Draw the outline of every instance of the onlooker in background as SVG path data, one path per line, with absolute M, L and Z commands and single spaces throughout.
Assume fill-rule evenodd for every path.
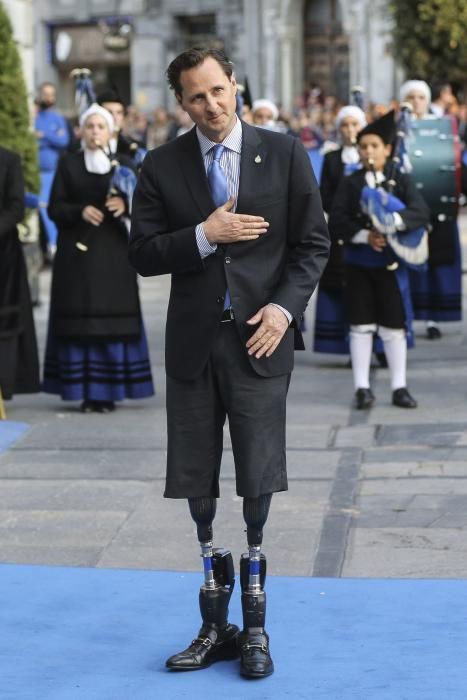
M 172 120 L 167 110 L 163 107 L 157 107 L 153 113 L 153 120 L 149 123 L 147 131 L 146 145 L 147 149 L 153 149 L 167 142 L 171 123 Z
M 24 214 L 24 183 L 19 155 L 0 147 L 0 388 L 3 398 L 10 398 L 16 393 L 31 393 L 39 391 L 39 369 L 36 340 L 28 281 L 21 243 L 18 237 L 17 224 L 22 221 Z
M 124 124 L 122 128 L 124 135 L 130 140 L 138 143 L 142 147 L 146 148 L 146 139 L 148 123 L 148 119 L 146 114 L 138 109 L 133 105 L 129 105 L 127 108 Z
M 56 102 L 56 88 L 51 82 L 44 82 L 39 87 L 36 103 L 38 108 L 35 120 L 35 127 L 39 150 L 39 163 L 41 183 L 40 200 L 40 213 L 46 236 L 46 250 L 52 258 L 56 250 L 57 236 L 57 230 L 47 213 L 47 207 L 52 183 L 60 154 L 67 149 L 70 141 L 70 135 L 69 128 L 65 119 L 59 112 L 54 109 Z
M 271 101 L 267 99 L 258 99 L 254 101 L 251 109 L 253 125 L 256 126 L 281 133 L 285 133 L 286 129 L 282 124 L 278 123 L 279 111 L 275 104 Z
M 434 86 L 432 94 L 432 99 L 430 107 L 430 112 L 439 118 L 448 115 L 457 115 L 459 110 L 459 106 L 456 98 L 452 90 L 452 86 L 448 83 L 441 84 L 438 84 Z
M 168 135 L 168 141 L 172 140 L 177 137 L 186 133 L 193 127 L 193 123 L 189 115 L 178 105 L 177 105 L 175 109 L 174 116 L 174 121 L 171 125 Z
M 104 151 L 115 128 L 111 113 L 98 105 L 92 105 L 82 116 L 80 122 L 84 147 L 82 152 L 66 154 L 60 161 L 50 197 L 49 213 L 59 228 L 58 248 L 53 268 L 49 331 L 46 350 L 43 388 L 46 393 L 58 394 L 65 400 L 82 401 L 81 411 L 107 413 L 115 409 L 115 401 L 148 397 L 154 394 L 148 348 L 141 313 L 136 274 L 128 262 L 127 243 L 127 230 L 121 217 L 130 215 L 125 197 L 111 193 L 111 161 Z M 118 153 L 118 160 L 131 169 L 131 160 Z
M 109 141 L 109 150 L 111 154 L 119 153 L 133 158 L 134 153 L 140 146 L 139 142 L 131 140 L 124 135 L 122 131 L 125 125 L 125 105 L 122 99 L 119 95 L 116 90 L 109 88 L 99 93 L 96 99 L 97 103 L 109 111 L 113 118 L 115 126 L 114 132 Z

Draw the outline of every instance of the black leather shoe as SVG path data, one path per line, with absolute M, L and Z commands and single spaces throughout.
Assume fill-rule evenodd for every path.
M 411 396 L 407 388 L 403 387 L 398 389 L 393 392 L 392 397 L 392 401 L 393 405 L 403 408 L 416 408 L 418 404 L 416 400 Z
M 427 339 L 431 340 L 440 339 L 442 336 L 441 330 L 436 326 L 429 326 L 426 331 L 426 335 Z
M 368 409 L 371 407 L 374 402 L 375 398 L 370 388 L 359 388 L 355 394 L 355 407 L 357 410 Z
M 102 413 L 106 414 L 115 411 L 116 406 L 113 401 L 93 401 L 93 410 L 98 413 Z
M 228 624 L 226 628 L 221 630 L 215 625 L 206 625 L 202 626 L 197 638 L 193 640 L 190 646 L 185 650 L 172 656 L 166 661 L 166 665 L 170 670 L 183 671 L 187 671 L 198 670 L 206 668 L 216 661 L 230 660 L 238 658 L 237 637 L 240 629 L 235 625 Z
M 237 642 L 240 654 L 240 672 L 243 677 L 250 678 L 261 678 L 266 677 L 272 674 L 274 670 L 274 665 L 269 650 L 269 638 L 266 632 L 258 633 L 254 633 L 247 631 L 243 631 L 238 636 Z
M 92 401 L 86 399 L 81 403 L 80 407 L 80 411 L 83 413 L 90 413 L 94 411 L 93 405 Z

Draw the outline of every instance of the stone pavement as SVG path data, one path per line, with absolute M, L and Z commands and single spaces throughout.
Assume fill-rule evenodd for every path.
M 419 325 L 417 347 L 409 353 L 409 384 L 420 405 L 416 411 L 406 411 L 391 407 L 388 370 L 373 369 L 373 383 L 377 401 L 370 413 L 351 409 L 352 381 L 346 358 L 297 353 L 288 409 L 288 454 L 290 491 L 274 497 L 264 541 L 270 574 L 336 577 L 467 577 L 467 323 L 445 324 L 441 341 L 426 341 Z M 166 445 L 164 405 L 163 328 L 168 289 L 166 277 L 141 281 L 144 315 L 150 343 L 157 396 L 141 402 L 126 402 L 112 415 L 81 415 L 76 407 L 47 395 L 19 396 L 7 405 L 8 420 L 29 423 L 29 430 L 8 450 L 0 455 L 0 561 L 96 567 L 200 571 L 195 531 L 184 501 L 167 501 L 162 498 Z M 232 548 L 236 560 L 245 546 L 241 499 L 235 495 L 232 457 L 227 437 L 222 473 L 222 495 L 215 524 L 215 544 Z M 43 354 L 48 308 L 45 302 L 36 314 L 40 345 Z M 42 298 L 47 299 L 50 274 L 42 274 Z M 467 249 L 467 224 L 463 220 L 463 245 Z M 467 306 L 467 287 L 464 283 L 464 310 Z M 312 310 L 307 323 L 312 328 Z

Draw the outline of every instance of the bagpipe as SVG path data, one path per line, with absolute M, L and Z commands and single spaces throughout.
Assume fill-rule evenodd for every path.
M 132 168 L 119 162 L 118 152 L 113 154 L 107 149 L 97 143 L 96 144 L 107 157 L 110 163 L 110 177 L 107 194 L 107 198 L 118 196 L 126 200 L 128 212 L 131 216 L 132 199 L 137 182 L 137 178 L 136 174 Z M 91 71 L 86 68 L 78 68 L 71 71 L 70 76 L 75 81 L 75 104 L 79 118 L 95 101 L 95 96 L 91 76 Z M 85 243 L 78 241 L 75 246 L 82 252 L 87 252 L 88 247 Z M 146 152 L 140 156 L 141 162 Z M 125 222 L 127 230 L 129 227 Z
M 367 185 L 362 190 L 360 203 L 363 211 L 367 214 L 375 230 L 386 237 L 392 258 L 386 268 L 395 271 L 401 262 L 412 269 L 421 271 L 426 269 L 428 257 L 428 231 L 422 227 L 408 231 L 398 231 L 395 214 L 405 209 L 406 205 L 397 197 L 393 193 L 396 183 L 395 177 L 398 170 L 402 172 L 410 172 L 411 164 L 408 155 L 407 142 L 410 132 L 410 115 L 412 108 L 410 104 L 402 103 L 397 125 L 397 132 L 392 151 L 393 152 L 386 189 L 377 184 L 376 173 L 369 163 L 375 179 L 375 186 L 371 187 Z

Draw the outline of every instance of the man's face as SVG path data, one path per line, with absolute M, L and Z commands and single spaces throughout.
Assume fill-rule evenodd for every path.
M 101 106 L 111 113 L 113 117 L 115 125 L 115 131 L 118 132 L 122 129 L 124 122 L 125 115 L 124 108 L 122 104 L 118 102 L 104 102 Z
M 417 118 L 421 118 L 425 116 L 428 110 L 428 101 L 426 96 L 422 91 L 414 90 L 406 95 L 405 101 L 412 105 L 413 110 L 414 114 Z
M 213 142 L 220 143 L 228 135 L 235 124 L 236 94 L 237 89 L 235 77 L 228 78 L 219 63 L 214 59 L 209 57 L 201 64 L 193 68 L 182 71 L 180 77 L 182 92 L 177 97 L 180 105 L 187 113 L 203 134 Z
M 382 171 L 387 159 L 390 155 L 391 151 L 391 146 L 384 143 L 384 141 L 377 134 L 366 134 L 359 139 L 358 148 L 363 165 L 366 169 L 370 169 L 374 168 L 377 171 Z
M 39 99 L 40 103 L 44 108 L 51 107 L 56 104 L 56 88 L 52 85 L 43 85 L 40 91 Z

